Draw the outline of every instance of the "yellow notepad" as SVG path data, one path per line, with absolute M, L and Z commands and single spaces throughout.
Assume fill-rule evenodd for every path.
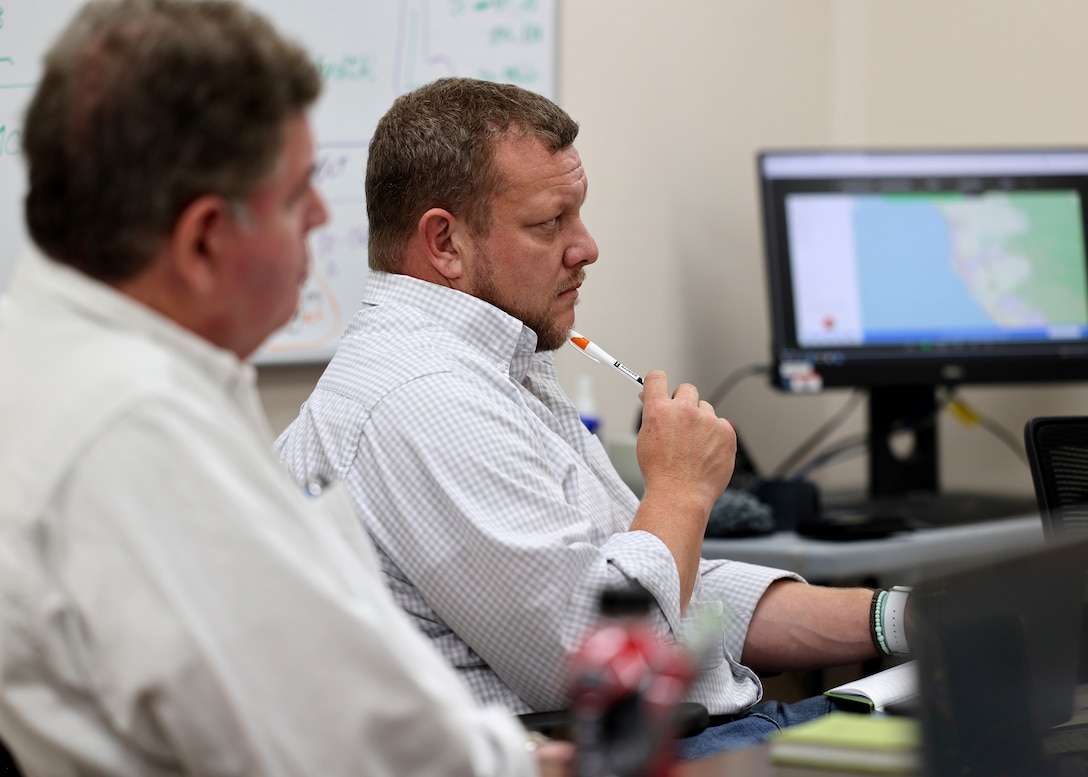
M 921 740 L 918 722 L 910 718 L 842 712 L 834 712 L 815 720 L 784 729 L 771 740 L 771 759 L 775 765 L 802 766 L 818 769 L 833 769 L 863 773 L 897 775 L 914 773 L 919 769 Z

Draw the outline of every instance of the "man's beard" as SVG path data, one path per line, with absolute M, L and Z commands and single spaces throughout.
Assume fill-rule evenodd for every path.
M 494 259 L 485 249 L 477 255 L 476 276 L 473 280 L 473 296 L 491 304 L 518 319 L 537 335 L 536 352 L 557 351 L 569 338 L 569 328 L 559 326 L 550 316 L 550 306 L 542 312 L 518 310 L 502 298 L 494 282 Z M 563 292 L 582 283 L 585 276 L 585 270 L 581 267 L 556 290 L 553 299 Z

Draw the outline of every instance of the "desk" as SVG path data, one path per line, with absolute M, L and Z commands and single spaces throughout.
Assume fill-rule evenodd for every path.
M 770 747 L 766 743 L 724 753 L 724 754 L 681 764 L 675 769 L 675 777 L 771 777 L 773 770 L 770 760 Z
M 795 571 L 811 582 L 832 583 L 870 577 L 900 584 L 913 584 L 919 581 L 926 567 L 935 564 L 965 561 L 990 554 L 1028 548 L 1045 540 L 1039 515 L 1027 515 L 1022 517 L 948 527 L 919 529 L 873 540 L 835 541 L 812 539 L 790 532 L 740 539 L 704 539 L 702 556 L 711 559 L 724 558 Z

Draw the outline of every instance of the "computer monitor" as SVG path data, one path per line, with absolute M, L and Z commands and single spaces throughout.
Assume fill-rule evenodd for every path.
M 1088 148 L 995 150 L 768 150 L 758 154 L 772 338 L 772 384 L 785 391 L 809 392 L 831 387 L 861 387 L 869 390 L 870 494 L 875 497 L 938 492 L 936 387 L 979 383 L 1002 384 L 1088 380 L 1088 255 L 1085 238 L 1088 207 Z M 887 447 L 890 434 L 900 426 L 914 429 L 914 453 L 902 460 Z
M 910 596 L 914 627 L 910 645 L 917 662 L 920 697 L 916 713 L 922 723 L 926 774 L 935 777 L 1035 777 L 1088 774 L 1088 722 L 1085 718 L 1084 697 L 1077 687 L 1086 649 L 1082 624 L 1085 600 L 1088 539 L 1069 536 L 1016 552 L 929 571 Z

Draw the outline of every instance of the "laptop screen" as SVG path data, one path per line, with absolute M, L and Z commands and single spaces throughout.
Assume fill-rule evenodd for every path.
M 1081 627 L 1088 562 L 1088 539 L 1050 543 L 1014 557 L 1006 557 L 931 578 L 915 588 L 912 598 L 916 623 L 912 646 L 918 659 L 921 715 L 927 774 L 990 777 L 1001 775 L 1020 777 L 1062 773 L 1046 742 L 1054 726 L 1067 723 L 1072 716 L 1082 650 Z

